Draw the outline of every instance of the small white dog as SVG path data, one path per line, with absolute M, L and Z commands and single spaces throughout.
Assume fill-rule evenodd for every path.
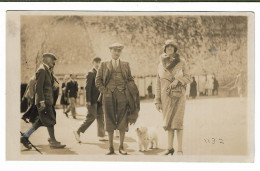
M 139 151 L 142 151 L 144 148 L 144 151 L 147 151 L 149 143 L 150 145 L 150 149 L 157 148 L 158 148 L 158 134 L 157 127 L 147 127 L 141 126 L 137 128 L 136 127 L 137 138 L 137 142 L 139 146 Z

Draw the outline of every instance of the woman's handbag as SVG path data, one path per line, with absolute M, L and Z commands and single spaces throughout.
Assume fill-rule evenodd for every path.
M 172 98 L 180 98 L 182 95 L 183 88 L 184 88 L 180 82 L 179 82 L 176 87 L 172 88 L 169 86 L 166 90 L 167 95 Z
M 183 93 L 183 89 L 185 89 L 184 85 L 182 85 L 182 83 L 178 81 L 177 85 L 173 88 L 170 86 L 166 89 L 166 92 L 169 97 L 174 98 L 179 98 L 181 97 Z M 182 69 L 180 70 L 176 73 L 174 77 L 178 77 L 182 77 L 183 76 L 183 72 Z M 170 81 L 171 83 L 176 79 L 174 78 L 173 77 L 173 81 Z

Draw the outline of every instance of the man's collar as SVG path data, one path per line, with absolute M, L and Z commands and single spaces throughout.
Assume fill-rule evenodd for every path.
M 116 60 L 112 58 L 112 61 L 115 62 L 119 62 L 121 60 L 119 58 Z
M 93 68 L 96 72 L 98 69 L 97 70 L 94 66 Z
M 43 63 L 43 65 L 47 67 L 47 69 L 51 69 L 50 68 L 47 64 Z

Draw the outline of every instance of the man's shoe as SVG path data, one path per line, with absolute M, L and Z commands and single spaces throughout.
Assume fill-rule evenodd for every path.
M 69 118 L 68 115 L 68 113 L 66 112 L 63 113 L 65 114 L 67 118 Z
M 80 136 L 80 135 L 77 131 L 73 131 L 75 138 L 78 143 L 81 143 Z
M 73 119 L 77 119 L 76 116 L 73 116 Z
M 51 138 L 48 138 L 48 142 L 51 143 L 52 142 Z M 56 141 L 56 143 L 60 143 L 62 142 Z
M 24 117 L 20 118 L 26 123 L 30 123 L 26 120 L 28 119 Z
M 20 141 L 23 145 L 24 147 L 28 149 L 32 149 L 32 147 L 28 140 L 28 138 L 22 136 L 20 139 Z
M 101 137 L 100 136 L 99 141 L 108 141 L 108 139 L 104 136 L 105 137 Z
M 127 152 L 123 150 L 125 149 L 123 147 L 119 147 L 119 153 L 123 155 L 127 155 Z
M 55 149 L 59 148 L 63 148 L 67 145 L 63 145 L 59 142 L 55 140 L 50 140 L 49 142 L 50 148 L 54 148 Z
M 105 154 L 107 155 L 111 155 L 115 154 L 114 149 L 115 148 L 111 147 L 109 148 L 109 152 Z

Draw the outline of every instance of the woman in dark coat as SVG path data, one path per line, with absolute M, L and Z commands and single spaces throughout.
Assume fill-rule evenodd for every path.
M 193 80 L 191 84 L 190 85 L 190 95 L 194 100 L 196 98 L 197 94 L 197 84 L 195 78 L 196 77 L 192 77 Z

